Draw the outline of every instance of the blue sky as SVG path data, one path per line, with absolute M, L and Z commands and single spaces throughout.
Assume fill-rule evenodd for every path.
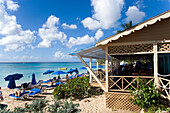
M 166 11 L 170 9 L 170 0 L 0 0 L 0 62 L 54 62 L 75 61 L 79 61 L 76 57 L 72 57 L 67 55 L 69 53 L 73 51 L 77 50 L 94 45 L 96 42 L 116 33 L 117 30 L 122 30 L 121 24 L 128 22 L 132 20 L 134 25 Z

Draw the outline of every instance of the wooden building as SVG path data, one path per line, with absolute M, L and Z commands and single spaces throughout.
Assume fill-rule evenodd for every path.
M 70 55 L 74 55 L 78 57 L 82 62 L 88 70 L 90 74 L 90 82 L 92 85 L 99 86 L 105 91 L 106 99 L 106 107 L 112 108 L 113 107 L 119 109 L 132 110 L 132 111 L 140 109 L 127 101 L 130 95 L 129 93 L 128 87 L 136 88 L 132 84 L 133 81 L 136 81 L 137 76 L 130 75 L 132 76 L 123 75 L 121 76 L 113 74 L 114 70 L 119 68 L 121 60 L 130 59 L 142 59 L 149 58 L 152 63 L 153 73 L 147 76 L 140 75 L 141 78 L 147 78 L 148 82 L 154 81 L 156 85 L 158 85 L 164 93 L 161 95 L 165 98 L 170 99 L 170 82 L 169 78 L 170 70 L 170 10 L 140 23 L 130 28 L 109 37 L 96 43 L 95 46 L 71 53 Z M 98 76 L 95 73 L 92 69 L 92 59 L 105 59 L 105 73 L 104 77 Z M 87 65 L 83 58 L 90 58 L 90 66 Z M 116 78 L 116 81 L 113 79 Z

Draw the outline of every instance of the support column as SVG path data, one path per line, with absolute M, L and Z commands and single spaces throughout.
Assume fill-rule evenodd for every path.
M 106 92 L 108 92 L 109 85 L 108 81 L 109 83 L 108 70 L 108 46 L 105 46 L 105 69 L 106 83 Z
M 157 83 L 159 83 L 158 77 L 157 73 L 158 75 L 158 59 L 157 46 L 157 42 L 155 41 L 154 45 L 153 43 L 154 55 L 154 82 L 157 86 Z
M 90 58 L 90 69 L 92 69 L 92 58 Z M 90 83 L 92 83 L 92 76 L 90 72 Z
M 110 70 L 112 74 L 113 72 L 113 57 L 111 55 L 111 70 Z
M 98 59 L 96 59 L 96 63 L 97 69 L 97 74 L 98 76 L 98 72 L 99 66 Z M 100 79 L 101 79 L 101 78 L 100 77 Z

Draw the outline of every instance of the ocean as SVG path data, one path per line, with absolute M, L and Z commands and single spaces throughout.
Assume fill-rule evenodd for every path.
M 33 72 L 35 74 L 36 80 L 36 81 L 41 80 L 46 80 L 50 78 L 57 77 L 57 75 L 53 75 L 49 74 L 47 75 L 43 75 L 43 71 L 44 72 L 48 70 L 52 70 L 56 71 L 60 70 L 57 68 L 66 67 L 67 67 L 67 70 L 62 70 L 65 72 L 67 72 L 70 68 L 75 69 L 76 67 L 79 71 L 79 73 L 84 73 L 88 71 L 86 70 L 79 69 L 80 67 L 84 67 L 84 65 L 80 62 L 54 62 L 46 63 L 48 62 L 42 63 L 38 63 L 27 62 L 23 63 L 0 63 L 0 87 L 4 88 L 7 87 L 8 83 L 8 81 L 5 81 L 4 78 L 8 75 L 18 73 L 23 74 L 23 76 L 20 80 L 16 80 L 16 85 L 20 85 L 22 83 L 27 82 L 31 82 Z M 60 75 L 61 77 L 66 75 L 64 74 L 65 75 Z M 96 65 L 94 62 L 92 65 Z M 88 62 L 87 64 L 89 64 Z

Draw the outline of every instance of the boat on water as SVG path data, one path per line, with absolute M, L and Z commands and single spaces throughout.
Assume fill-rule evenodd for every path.
M 67 70 L 67 67 L 63 67 L 61 68 L 57 68 L 60 70 Z

